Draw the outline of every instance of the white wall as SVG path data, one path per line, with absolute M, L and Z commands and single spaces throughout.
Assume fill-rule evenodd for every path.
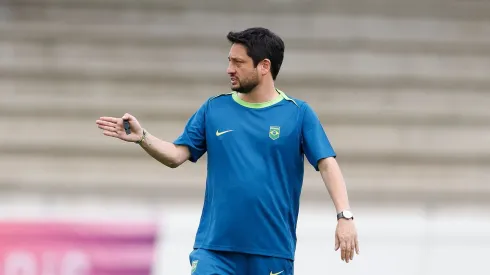
M 348 264 L 341 262 L 339 252 L 334 251 L 335 214 L 329 201 L 323 204 L 303 203 L 298 228 L 298 241 L 296 267 L 296 274 L 391 275 L 434 275 L 438 274 L 451 275 L 473 272 L 480 274 L 490 274 L 486 260 L 490 252 L 490 206 L 464 205 L 426 206 L 412 204 L 396 205 L 355 204 L 356 221 L 360 235 L 361 255 Z M 12 196 L 0 198 L 0 219 L 20 218 L 63 219 L 67 218 L 82 219 L 118 219 L 155 220 L 161 222 L 161 235 L 156 262 L 155 275 L 166 274 L 189 274 L 188 254 L 191 250 L 195 232 L 199 220 L 201 207 L 200 203 L 161 203 L 155 204 L 104 199 L 48 199 L 35 196 Z

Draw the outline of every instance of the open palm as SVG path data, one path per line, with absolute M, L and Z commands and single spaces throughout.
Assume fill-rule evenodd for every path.
M 124 141 L 131 142 L 135 142 L 141 139 L 142 133 L 142 129 L 139 123 L 136 118 L 126 113 L 122 118 L 108 117 L 100 117 L 96 122 L 99 128 L 103 130 L 103 134 L 107 136 L 118 138 Z M 127 135 L 123 126 L 123 120 L 128 120 L 130 125 L 131 133 Z

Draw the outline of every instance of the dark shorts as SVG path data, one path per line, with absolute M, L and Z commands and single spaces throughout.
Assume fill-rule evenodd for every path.
M 294 261 L 287 259 L 248 254 L 229 252 L 201 249 L 195 249 L 190 253 L 189 258 L 191 266 L 191 274 L 194 275 L 274 275 L 293 275 L 294 271 Z

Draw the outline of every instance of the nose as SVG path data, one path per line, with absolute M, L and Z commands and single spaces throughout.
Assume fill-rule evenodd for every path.
M 229 64 L 226 71 L 228 73 L 226 74 L 232 75 L 236 73 L 236 71 L 234 67 L 233 68 L 232 64 Z

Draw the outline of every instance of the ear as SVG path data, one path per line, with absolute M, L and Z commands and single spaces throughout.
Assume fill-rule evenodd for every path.
M 261 61 L 259 65 L 260 69 L 260 73 L 263 75 L 266 75 L 269 71 L 270 73 L 271 67 L 271 61 L 269 59 L 265 59 Z

